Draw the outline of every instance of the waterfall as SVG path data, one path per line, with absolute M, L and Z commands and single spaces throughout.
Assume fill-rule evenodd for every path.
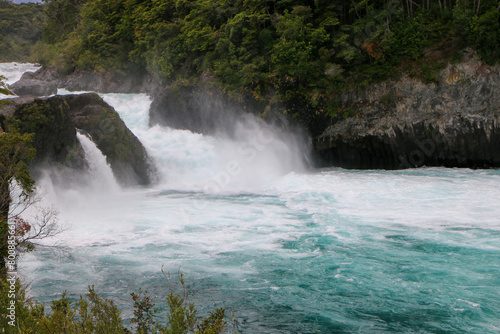
M 10 63 L 0 63 L 0 74 L 7 78 L 6 83 L 8 84 L 12 84 L 18 81 L 22 76 L 26 72 L 35 72 L 42 67 L 36 64 L 26 63 L 20 63 L 12 62 Z
M 109 164 L 107 163 L 106 158 L 91 139 L 78 130 L 77 137 L 84 150 L 86 159 L 89 166 L 90 180 L 95 190 L 100 191 L 115 191 L 119 189 L 119 187 Z
M 145 94 L 101 94 L 104 100 L 115 108 L 127 126 L 137 136 L 153 159 L 161 175 L 160 185 L 170 189 L 210 193 L 245 192 L 268 185 L 276 179 L 289 173 L 303 171 L 307 168 L 306 159 L 308 152 L 307 144 L 301 136 L 268 124 L 251 114 L 242 115 L 231 125 L 231 137 L 224 133 L 205 135 L 187 130 L 181 130 L 159 125 L 149 127 L 149 110 L 151 103 L 151 98 Z
M 466 332 L 497 333 L 499 326 L 500 212 L 500 170 L 483 170 L 428 168 L 394 171 L 325 169 L 300 172 L 306 168 L 302 141 L 293 134 L 266 124 L 254 116 L 244 117 L 234 124 L 230 135 L 216 134 L 211 136 L 157 125 L 149 128 L 148 112 L 151 100 L 146 94 L 101 94 L 118 112 L 126 124 L 143 144 L 163 176 L 153 187 L 119 188 L 104 156 L 86 135 L 78 133 L 89 167 L 87 172 L 75 170 L 58 179 L 58 169 L 52 165 L 37 182 L 45 205 L 56 205 L 66 229 L 57 239 L 62 248 L 42 247 L 18 257 L 18 269 L 30 286 L 30 295 L 47 306 L 66 289 L 71 300 L 78 300 L 90 283 L 103 297 L 115 301 L 127 325 L 133 316 L 131 293 L 141 288 L 158 297 L 157 306 L 166 309 L 165 295 L 169 286 L 160 270 L 185 273 L 187 289 L 202 317 L 216 307 L 224 307 L 233 314 L 240 333 L 303 333 L 313 331 L 324 333 Z M 158 319 L 167 319 L 162 312 Z

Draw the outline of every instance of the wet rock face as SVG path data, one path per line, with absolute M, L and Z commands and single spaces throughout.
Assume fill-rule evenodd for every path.
M 54 84 L 39 80 L 33 79 L 24 79 L 18 81 L 10 86 L 10 88 L 16 95 L 21 96 L 25 96 L 29 95 L 34 96 L 46 96 L 53 95 L 57 93 L 57 88 Z
M 154 97 L 150 110 L 150 125 L 159 124 L 179 129 L 186 129 L 195 132 L 209 134 L 213 134 L 221 123 L 227 120 L 234 118 L 234 113 L 232 113 L 221 97 L 215 96 L 211 92 L 199 90 L 197 87 L 190 86 L 170 89 L 172 88 L 167 88 L 157 92 Z
M 122 184 L 139 184 L 143 185 L 151 183 L 152 165 L 142 144 L 132 132 L 125 125 L 116 111 L 99 97 L 97 94 L 91 93 L 78 95 L 69 95 L 65 96 L 65 102 L 69 107 L 69 114 L 76 128 L 80 129 L 88 133 L 107 159 L 112 168 L 115 175 Z
M 208 87 L 202 82 L 201 84 L 174 88 L 168 87 L 155 90 L 152 95 L 153 101 L 150 110 L 150 125 L 158 124 L 178 129 L 184 129 L 200 133 L 211 135 L 218 132 L 222 132 L 230 134 L 236 122 L 249 113 L 254 114 L 262 113 L 266 107 L 263 104 L 253 99 L 242 97 L 240 101 L 231 100 L 220 90 L 212 87 Z
M 319 136 L 314 140 L 320 166 L 337 166 L 347 168 L 369 169 L 373 168 L 394 169 L 428 166 L 462 167 L 479 168 L 500 167 L 500 68 L 486 66 L 472 56 L 466 61 L 457 65 L 450 65 L 440 73 L 441 81 L 439 85 L 432 84 L 426 85 L 414 79 L 404 78 L 397 82 L 386 82 L 362 91 L 349 93 L 344 96 L 343 104 L 352 108 L 350 117 L 338 120 L 332 124 Z
M 118 181 L 123 185 L 148 184 L 151 180 L 151 166 L 145 150 L 140 142 L 125 125 L 115 110 L 101 99 L 97 94 L 89 93 L 88 94 L 56 96 L 47 98 L 26 97 L 8 100 L 12 102 L 0 108 L 0 113 L 7 117 L 5 121 L 8 127 L 12 127 L 23 133 L 35 133 L 33 144 L 38 153 L 32 164 L 37 165 L 48 162 L 71 168 L 85 168 L 86 164 L 83 150 L 76 136 L 76 129 L 84 131 L 91 136 L 96 145 L 106 157 Z

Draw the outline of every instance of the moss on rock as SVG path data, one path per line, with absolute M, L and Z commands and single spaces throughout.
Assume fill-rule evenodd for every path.
M 76 136 L 76 130 L 80 129 L 90 135 L 97 146 L 106 157 L 118 181 L 123 184 L 148 184 L 150 180 L 150 166 L 146 152 L 141 143 L 126 126 L 114 109 L 103 101 L 97 94 L 87 93 L 89 94 L 57 96 L 47 98 L 31 99 L 13 99 L 14 109 L 7 121 L 7 127 L 22 133 L 34 133 L 34 147 L 38 152 L 32 164 L 37 164 L 47 160 L 71 167 L 81 168 L 85 166 L 85 159 L 83 150 Z

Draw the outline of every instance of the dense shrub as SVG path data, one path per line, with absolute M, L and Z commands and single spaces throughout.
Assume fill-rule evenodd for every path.
M 134 316 L 131 328 L 125 328 L 120 312 L 113 301 L 101 297 L 95 290 L 93 286 L 88 286 L 88 292 L 76 301 L 72 301 L 65 291 L 60 298 L 53 301 L 50 306 L 50 311 L 46 311 L 44 305 L 36 303 L 34 299 L 27 297 L 26 290 L 21 284 L 19 280 L 2 278 L 0 282 L 0 308 L 6 311 L 15 300 L 15 317 L 8 317 L 9 313 L 1 314 L 0 319 L 0 326 L 4 329 L 3 333 L 46 334 L 56 333 L 77 334 L 89 333 L 98 334 L 108 334 L 133 333 L 144 334 L 148 333 L 169 334 L 186 334 L 190 333 L 203 334 L 218 334 L 232 330 L 228 328 L 224 308 L 216 309 L 204 318 L 197 317 L 197 311 L 193 303 L 189 302 L 188 295 L 184 288 L 183 275 L 179 276 L 183 292 L 179 294 L 171 290 L 166 299 L 168 313 L 166 319 L 162 319 L 157 316 L 156 302 L 145 292 L 132 293 Z

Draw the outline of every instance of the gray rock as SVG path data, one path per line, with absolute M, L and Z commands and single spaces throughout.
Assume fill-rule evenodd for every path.
M 321 166 L 335 166 L 360 169 L 396 169 L 426 166 L 438 166 L 479 168 L 500 167 L 500 67 L 492 67 L 481 63 L 474 55 L 457 65 L 450 65 L 440 73 L 441 83 L 427 85 L 417 80 L 406 77 L 396 82 L 385 82 L 361 91 L 352 92 L 344 95 L 343 104 L 349 111 L 349 117 L 336 120 L 319 136 L 315 139 L 315 147 Z
M 71 73 L 67 74 L 61 74 L 53 67 L 39 69 L 35 73 L 28 72 L 23 75 L 21 80 L 27 79 L 32 80 L 34 79 L 46 82 L 56 86 L 58 88 L 64 88 L 73 91 L 94 91 L 104 93 L 133 93 L 146 92 L 158 83 L 158 82 L 146 73 L 123 75 L 113 74 L 110 72 L 98 73 L 100 72 L 93 72 L 77 69 Z
M 10 88 L 17 96 L 25 96 L 29 95 L 34 96 L 46 96 L 53 95 L 57 93 L 57 88 L 55 84 L 39 80 L 33 79 L 22 79 L 11 85 L 10 84 Z
M 86 164 L 83 151 L 76 137 L 76 129 L 82 130 L 89 134 L 98 147 L 106 157 L 118 181 L 125 185 L 150 184 L 153 173 L 153 169 L 143 145 L 125 125 L 116 111 L 101 99 L 96 93 L 58 96 L 45 98 L 25 97 L 10 99 L 8 104 L 0 105 L 0 114 L 8 118 L 6 122 L 15 124 L 21 133 L 34 133 L 33 145 L 36 150 L 36 156 L 32 163 L 33 169 L 48 162 L 65 168 L 76 169 L 85 168 Z

